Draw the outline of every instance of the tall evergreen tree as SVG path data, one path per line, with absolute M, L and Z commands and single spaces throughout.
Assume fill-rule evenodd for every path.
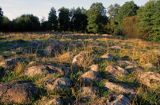
M 70 15 L 69 17 L 70 13 L 69 15 L 69 9 L 63 7 L 59 9 L 59 15 L 58 19 L 59 27 L 60 31 L 65 31 L 69 30 L 70 22 Z
M 71 28 L 73 31 L 77 31 L 86 32 L 87 22 L 86 10 L 82 8 L 83 9 L 80 8 L 76 8 L 78 9 L 72 9 L 71 12 Z
M 10 27 L 11 29 L 11 21 L 7 18 L 9 17 L 3 16 L 2 23 L 2 31 L 4 32 L 11 31 Z
M 53 7 L 52 7 L 49 13 L 48 20 L 49 29 L 52 30 L 57 30 L 58 26 L 58 22 L 55 8 Z
M 3 29 L 1 28 L 2 26 L 3 14 L 2 8 L 0 6 L 0 31 Z

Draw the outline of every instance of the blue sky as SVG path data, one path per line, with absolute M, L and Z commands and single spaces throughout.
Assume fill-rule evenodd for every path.
M 46 17 L 47 18 L 49 12 L 51 7 L 56 7 L 54 8 L 58 9 L 63 6 L 68 8 L 77 7 L 83 7 L 87 9 L 89 8 L 92 3 L 97 2 L 102 2 L 106 8 L 110 5 L 113 4 L 117 3 L 122 5 L 124 3 L 130 0 L 0 0 L 0 8 L 1 6 L 4 12 L 4 16 L 5 15 L 11 19 L 15 18 L 25 13 L 26 14 L 33 14 L 37 16 L 41 19 L 42 17 Z M 133 0 L 136 4 L 140 5 L 144 5 L 148 0 Z

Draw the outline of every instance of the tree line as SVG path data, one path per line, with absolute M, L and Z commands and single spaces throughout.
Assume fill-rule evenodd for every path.
M 126 2 L 122 5 L 117 4 L 111 5 L 107 8 L 104 7 L 102 3 L 93 3 L 88 10 L 87 10 L 83 8 L 74 8 L 70 9 L 63 7 L 59 9 L 58 10 L 58 14 L 54 7 L 51 8 L 48 15 L 48 19 L 46 20 L 42 19 L 40 22 L 39 18 L 31 14 L 25 14 L 12 20 L 13 21 L 9 20 L 6 16 L 3 16 L 3 12 L 1 8 L 0 9 L 0 31 L 5 32 L 10 32 L 14 31 L 18 32 L 33 31 L 60 31 L 58 32 L 65 31 L 77 32 L 98 33 L 105 33 L 117 35 L 125 35 L 129 37 L 138 37 L 154 41 L 160 41 L 160 0 L 149 0 L 145 5 L 140 7 L 136 5 L 133 1 Z

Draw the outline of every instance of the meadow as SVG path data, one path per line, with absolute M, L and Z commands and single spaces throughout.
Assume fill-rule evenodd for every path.
M 0 104 L 15 104 L 44 105 L 159 105 L 160 103 L 160 43 L 156 42 L 150 42 L 139 39 L 120 38 L 105 34 L 101 35 L 97 34 L 71 34 L 59 33 L 55 34 L 51 33 L 1 33 L 0 36 Z

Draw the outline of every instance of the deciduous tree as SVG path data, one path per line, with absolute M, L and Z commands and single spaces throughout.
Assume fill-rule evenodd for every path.
M 106 10 L 105 9 L 102 3 L 93 3 L 87 13 L 88 21 L 88 27 L 87 25 L 88 32 L 97 33 L 103 33 L 104 31 L 104 27 L 107 22 Z
M 120 23 L 122 22 L 124 18 L 131 16 L 135 16 L 137 14 L 137 10 L 140 8 L 132 1 L 128 2 L 125 2 L 125 4 L 123 4 L 119 9 L 117 17 L 116 15 L 117 22 L 121 22 Z
M 40 25 L 39 18 L 33 15 L 23 15 L 13 20 L 13 30 L 16 31 L 38 31 L 40 29 Z

